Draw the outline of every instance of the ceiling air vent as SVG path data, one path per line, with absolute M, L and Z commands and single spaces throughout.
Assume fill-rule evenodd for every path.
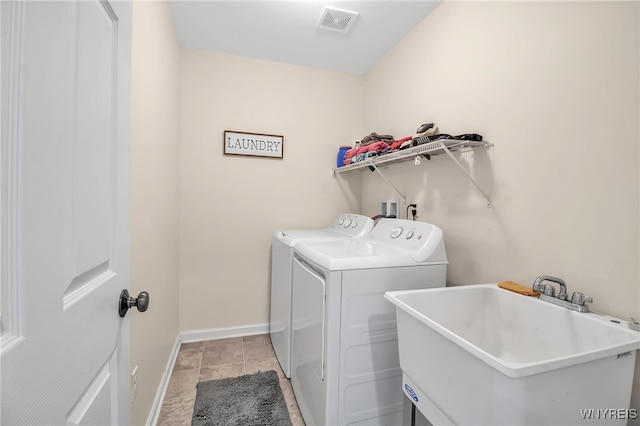
M 319 21 L 318 27 L 324 29 L 341 32 L 347 32 L 357 17 L 359 13 L 332 8 L 325 7 Z

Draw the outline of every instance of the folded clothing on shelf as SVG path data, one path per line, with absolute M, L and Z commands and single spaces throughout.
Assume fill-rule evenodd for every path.
M 344 164 L 346 165 L 361 161 L 372 156 L 387 154 L 432 142 L 445 139 L 450 140 L 470 141 L 479 142 L 483 140 L 483 136 L 476 133 L 470 133 L 453 136 L 449 134 L 439 133 L 439 129 L 432 123 L 427 123 L 419 126 L 415 135 L 395 140 L 392 135 L 381 135 L 374 132 L 364 137 L 356 146 L 345 153 L 345 157 Z
M 438 127 L 433 126 L 433 123 L 428 123 L 430 124 L 423 125 L 419 127 L 417 132 L 413 137 L 414 141 L 420 138 L 433 135 L 438 134 L 439 130 Z
M 425 132 L 429 130 L 434 128 L 434 123 L 427 123 L 419 126 L 416 132 L 418 134 L 424 133 Z M 431 133 L 435 133 L 435 130 L 434 132 Z
M 349 146 L 341 146 L 338 151 L 337 160 L 337 167 L 343 167 L 346 163 L 345 164 L 346 158 L 346 152 L 352 148 Z
M 463 134 L 455 136 L 454 135 L 454 139 L 459 140 L 464 140 L 480 142 L 483 141 L 483 136 L 479 134 L 473 133 L 469 133 L 471 134 Z
M 447 134 L 441 134 L 425 135 L 418 138 L 414 137 L 413 142 L 413 146 L 416 146 L 435 141 L 445 139 L 481 142 L 483 139 L 482 135 L 473 133 L 471 134 L 463 134 L 454 136 Z
M 362 147 L 373 143 L 379 141 L 384 141 L 388 143 L 391 143 L 394 139 L 395 138 L 391 135 L 380 135 L 375 132 L 373 132 L 363 138 L 362 138 L 360 143 Z
M 360 148 L 349 150 L 353 152 L 347 152 L 348 156 L 350 153 L 349 160 L 349 164 L 361 161 L 372 156 L 379 155 L 390 150 L 391 150 L 391 146 L 386 142 L 382 141 L 377 141 L 370 144 L 360 147 Z
M 391 144 L 391 149 L 393 150 L 397 150 L 401 148 L 401 147 L 405 142 L 412 141 L 412 136 L 407 136 L 409 137 L 402 138 L 395 141 Z
M 433 135 L 427 135 L 416 138 L 414 136 L 413 142 L 413 146 L 416 146 L 439 140 L 446 139 L 454 139 L 454 137 L 450 135 L 446 134 L 435 134 Z
M 403 142 L 399 148 L 399 150 L 402 150 L 407 149 L 413 146 L 413 139 L 411 140 Z

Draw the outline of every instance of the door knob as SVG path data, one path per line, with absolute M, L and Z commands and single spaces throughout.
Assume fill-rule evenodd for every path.
M 137 298 L 130 297 L 128 290 L 124 289 L 120 294 L 119 303 L 119 313 L 120 317 L 124 317 L 129 309 L 135 306 L 139 312 L 145 312 L 149 305 L 149 296 L 148 292 L 144 291 L 140 292 Z

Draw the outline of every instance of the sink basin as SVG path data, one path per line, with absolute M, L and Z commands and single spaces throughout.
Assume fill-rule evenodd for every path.
M 502 289 L 495 284 L 474 285 L 420 290 L 387 292 L 384 297 L 396 306 L 400 366 L 403 372 L 403 391 L 433 424 L 515 425 L 532 424 L 624 424 L 637 413 L 629 408 L 636 352 L 640 347 L 640 332 L 629 329 L 627 322 L 596 313 L 580 313 L 546 302 Z

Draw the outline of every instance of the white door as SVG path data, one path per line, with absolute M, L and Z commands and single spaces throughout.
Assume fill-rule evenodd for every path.
M 129 424 L 129 319 L 118 316 L 118 296 L 129 284 L 129 182 L 131 5 L 127 2 L 85 1 L 1 2 L 2 41 L 2 210 L 1 318 L 2 330 L 0 353 L 0 407 L 2 424 Z

